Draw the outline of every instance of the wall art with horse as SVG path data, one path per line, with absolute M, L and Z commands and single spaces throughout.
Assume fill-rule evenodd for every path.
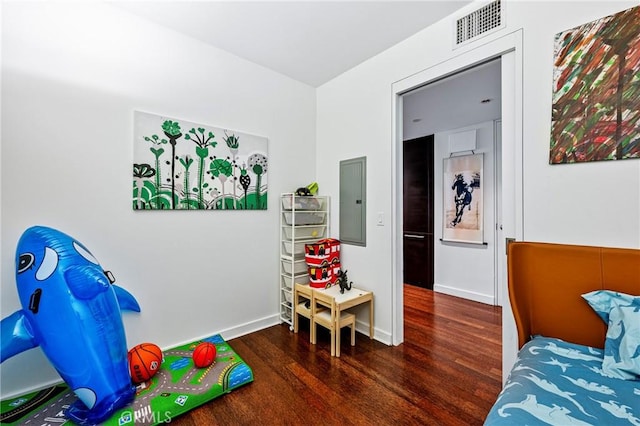
M 443 172 L 443 240 L 476 243 L 483 243 L 483 193 L 482 189 L 483 171 L 483 154 L 472 154 L 445 158 Z

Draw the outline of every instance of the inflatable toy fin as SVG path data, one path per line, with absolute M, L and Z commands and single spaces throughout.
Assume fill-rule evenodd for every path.
M 38 343 L 29 331 L 28 320 L 20 310 L 5 318 L 0 323 L 0 363 L 11 357 L 26 350 L 36 347 Z
M 64 279 L 69 289 L 75 297 L 81 300 L 90 300 L 95 298 L 109 288 L 110 283 L 105 274 L 97 268 L 92 265 L 73 265 L 68 267 L 64 273 Z
M 123 288 L 116 285 L 112 285 L 116 295 L 120 308 L 120 309 L 125 310 L 137 312 L 142 311 L 137 301 L 133 295 Z
M 133 400 L 135 396 L 135 389 L 132 385 L 131 389 L 126 392 L 114 394 L 112 398 L 96 403 L 95 395 L 91 389 L 83 388 L 76 390 L 76 394 L 84 396 L 74 402 L 65 412 L 65 416 L 69 418 L 73 422 L 80 425 L 96 425 L 101 423 L 110 418 L 112 413 L 130 404 Z M 89 409 L 82 399 L 87 399 L 89 403 L 93 404 Z
M 26 229 L 18 243 L 16 258 L 16 284 L 22 309 L 1 321 L 1 361 L 38 345 L 59 374 L 78 398 L 64 413 L 76 424 L 98 424 L 109 418 L 114 411 L 129 404 L 135 398 L 135 387 L 131 381 L 127 357 L 128 352 L 121 310 L 141 311 L 139 304 L 129 292 L 115 285 L 113 274 L 104 270 L 86 247 L 72 237 L 52 228 L 37 226 Z

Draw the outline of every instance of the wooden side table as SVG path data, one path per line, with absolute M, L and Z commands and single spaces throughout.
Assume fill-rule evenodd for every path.
M 333 333 L 336 337 L 336 342 L 332 341 L 332 347 L 335 347 L 335 356 L 340 357 L 339 338 L 339 334 L 340 328 L 338 322 L 341 317 L 341 311 L 369 302 L 369 336 L 372 340 L 374 336 L 374 311 L 373 294 L 371 291 L 367 291 L 353 287 L 351 290 L 345 290 L 344 293 L 340 293 L 340 288 L 336 285 L 332 286 L 327 289 L 312 288 L 307 284 L 295 284 L 294 295 L 294 332 L 297 332 L 297 315 L 299 314 L 309 318 L 312 324 L 310 334 L 314 334 L 313 320 L 311 312 L 307 312 L 306 308 L 297 301 L 300 296 L 311 300 L 311 303 L 315 303 L 315 295 L 320 294 L 320 298 L 326 300 L 327 296 L 334 301 L 328 306 L 331 310 L 331 316 L 335 322 L 334 326 L 337 333 Z M 315 344 L 315 335 L 311 335 L 311 342 Z

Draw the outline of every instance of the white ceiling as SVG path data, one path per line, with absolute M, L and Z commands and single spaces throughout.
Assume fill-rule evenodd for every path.
M 458 129 L 466 126 L 500 118 L 501 114 L 501 61 L 497 59 L 464 71 L 415 90 L 403 96 L 403 136 L 405 140 L 411 139 L 444 131 Z
M 472 1 L 463 0 L 383 1 L 149 1 L 113 1 L 109 3 L 142 17 L 197 39 L 312 86 L 317 87 L 456 11 Z

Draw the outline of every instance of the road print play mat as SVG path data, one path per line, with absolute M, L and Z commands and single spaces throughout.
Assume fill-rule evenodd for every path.
M 131 405 L 116 412 L 104 425 L 124 426 L 129 425 L 153 425 L 169 422 L 175 417 L 254 380 L 252 370 L 224 340 L 219 334 L 208 338 L 196 341 L 164 351 L 164 359 L 160 370 L 152 379 L 138 386 L 135 400 Z M 71 424 L 63 415 L 64 409 L 76 400 L 75 394 L 63 383 L 50 388 L 0 401 L 0 425 L 56 425 Z M 208 368 L 198 369 L 194 367 L 191 355 L 194 348 L 203 341 L 214 343 L 217 351 L 215 362 Z

